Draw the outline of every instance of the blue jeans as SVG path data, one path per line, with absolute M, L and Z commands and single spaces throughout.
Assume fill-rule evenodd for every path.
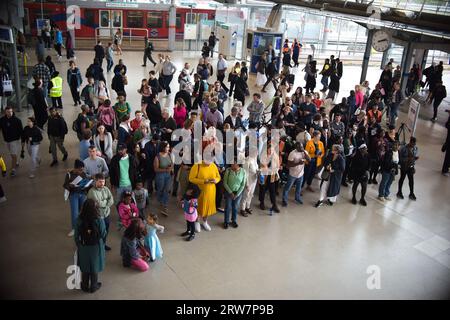
M 394 181 L 395 175 L 394 175 L 389 172 L 382 171 L 382 178 L 379 187 L 379 197 L 388 197 L 390 193 L 390 187 Z
M 155 184 L 157 192 L 157 198 L 158 202 L 165 206 L 169 205 L 168 204 L 169 192 L 171 177 L 170 173 L 164 172 L 158 172 L 160 173 L 156 173 L 155 180 Z
M 298 202 L 302 202 L 301 193 L 304 175 L 299 178 L 296 178 L 290 175 L 289 174 L 288 179 L 288 180 L 284 188 L 283 193 L 282 201 L 287 203 L 289 191 L 295 183 L 295 200 Z
M 47 85 L 43 85 L 42 89 L 43 91 L 44 98 L 47 98 L 48 96 L 48 83 Z
M 328 88 L 328 78 L 330 77 L 326 76 L 322 76 L 321 83 L 324 87 L 324 88 Z
M 238 210 L 242 196 L 242 193 L 237 197 L 233 200 L 231 196 L 232 195 L 227 192 L 225 192 L 226 202 L 224 221 L 225 223 L 229 223 L 230 214 L 230 212 L 232 216 L 231 219 L 233 222 L 237 222 L 237 216 Z
M 391 125 L 395 125 L 395 118 L 399 116 L 398 115 L 399 104 L 391 104 L 390 111 L 389 117 L 390 116 L 389 120 L 389 124 Z
M 112 68 L 114 64 L 113 60 L 112 59 L 110 60 L 106 59 L 107 65 L 107 72 L 109 72 Z
M 309 164 L 305 165 L 304 179 L 302 183 L 302 187 L 304 186 L 305 182 L 306 182 L 309 187 L 312 183 L 316 172 L 317 166 L 317 158 L 312 158 Z
M 78 216 L 81 210 L 83 204 L 86 199 L 86 194 L 77 192 L 71 192 L 69 196 L 70 207 L 71 211 L 71 219 L 72 229 L 75 229 L 77 221 Z

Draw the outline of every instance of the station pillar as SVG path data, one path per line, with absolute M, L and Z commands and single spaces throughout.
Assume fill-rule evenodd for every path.
M 321 49 L 322 53 L 325 53 L 328 47 L 328 42 L 329 34 L 331 31 L 331 18 L 328 16 L 326 16 L 325 19 L 324 29 L 323 32 L 322 45 Z
M 14 41 L 14 43 L 11 47 L 11 51 L 13 68 L 14 75 L 16 103 L 16 111 L 21 111 L 21 103 L 22 95 L 20 82 L 19 63 L 17 53 L 17 47 L 16 45 L 17 41 Z M 13 35 L 14 38 L 17 35 Z
M 383 52 L 382 59 L 380 66 L 380 70 L 384 70 L 384 68 L 388 62 L 390 54 L 391 48 L 387 49 L 387 50 Z
M 171 6 L 169 10 L 169 26 L 168 45 L 168 49 L 169 51 L 173 51 L 175 50 L 176 26 L 176 11 L 175 0 L 171 0 Z
M 415 49 L 414 52 L 414 57 L 413 59 L 415 64 L 419 65 L 422 71 L 425 67 L 428 54 L 428 50 L 426 49 Z
M 411 42 L 408 42 L 405 46 L 403 52 L 401 64 L 401 72 L 402 76 L 401 77 L 401 88 L 402 92 L 405 92 L 408 77 L 410 69 L 412 65 L 413 52 L 414 52 L 413 46 Z
M 374 29 L 369 29 L 368 32 L 366 46 L 363 59 L 361 75 L 360 79 L 360 83 L 361 83 L 366 80 L 368 67 L 369 65 L 370 55 L 372 46 L 372 42 L 374 31 Z

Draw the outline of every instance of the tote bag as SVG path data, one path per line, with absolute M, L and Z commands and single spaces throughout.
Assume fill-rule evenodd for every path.
M 13 90 L 12 81 L 10 80 L 8 75 L 6 75 L 6 80 L 4 80 L 2 81 L 3 87 L 3 93 L 11 93 Z

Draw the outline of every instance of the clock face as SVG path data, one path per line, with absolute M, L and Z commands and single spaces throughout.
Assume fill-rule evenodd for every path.
M 375 50 L 379 52 L 383 52 L 387 50 L 390 46 L 391 38 L 389 33 L 383 30 L 379 30 L 374 33 L 372 41 L 372 46 Z

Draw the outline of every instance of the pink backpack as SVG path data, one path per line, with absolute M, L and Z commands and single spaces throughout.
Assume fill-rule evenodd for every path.
M 112 126 L 114 122 L 115 113 L 113 109 L 111 108 L 105 108 L 104 110 L 103 108 L 99 116 L 99 121 L 100 123 L 108 126 Z

